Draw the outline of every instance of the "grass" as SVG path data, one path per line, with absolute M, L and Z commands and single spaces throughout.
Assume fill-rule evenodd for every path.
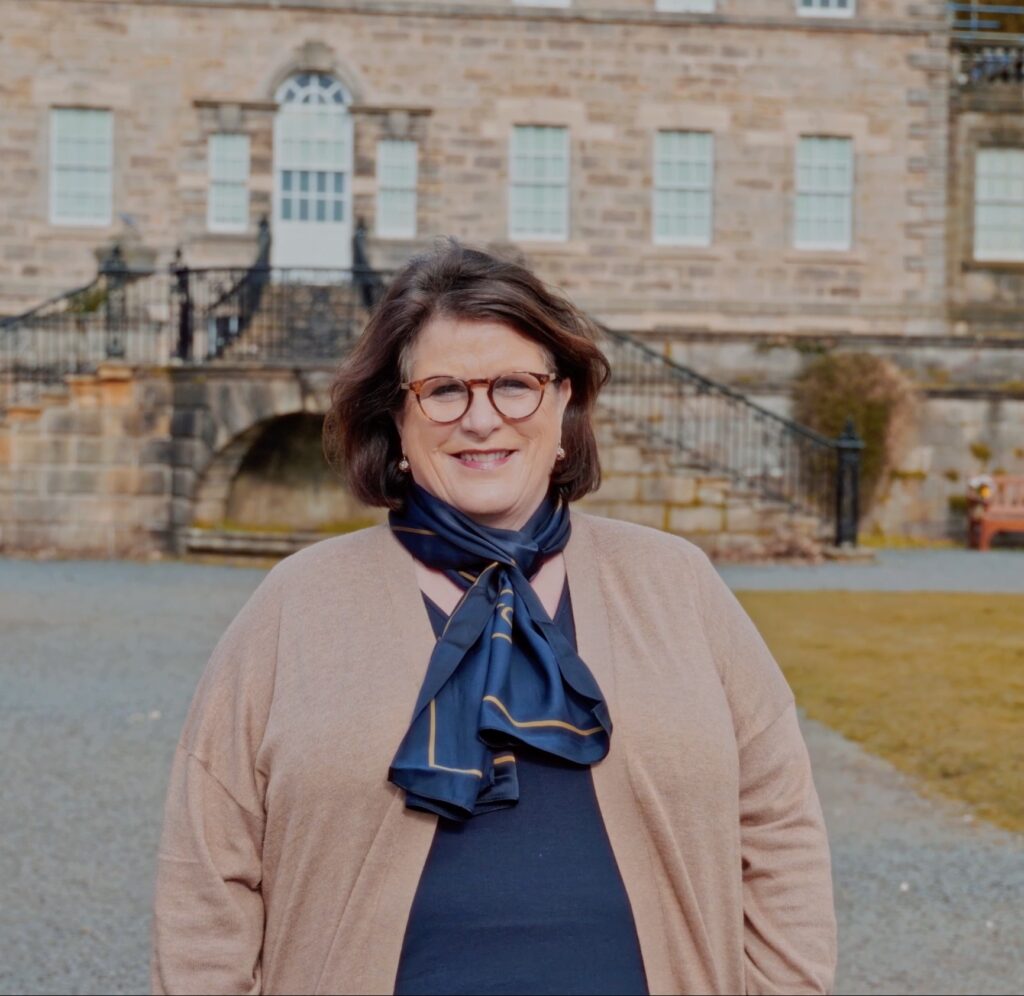
M 749 592 L 738 595 L 782 667 L 800 703 L 810 717 L 819 720 L 919 780 L 924 788 L 968 803 L 979 816 L 1014 831 L 1024 832 L 1024 596 L 933 593 Z

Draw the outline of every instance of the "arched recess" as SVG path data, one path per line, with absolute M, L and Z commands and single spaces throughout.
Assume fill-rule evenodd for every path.
M 272 533 L 342 531 L 383 519 L 383 511 L 368 509 L 349 494 L 334 471 L 326 463 L 321 449 L 322 415 L 310 412 L 297 412 L 261 421 L 235 437 L 213 457 L 199 483 L 196 494 L 194 526 Z
M 274 124 L 273 210 L 271 252 L 273 266 L 297 270 L 324 267 L 348 270 L 352 265 L 354 140 L 352 115 L 348 112 L 353 96 L 337 76 L 322 71 L 299 71 L 286 78 L 275 91 L 277 107 Z

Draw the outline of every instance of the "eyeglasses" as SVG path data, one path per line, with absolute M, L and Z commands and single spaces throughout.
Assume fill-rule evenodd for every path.
M 512 422 L 521 421 L 533 415 L 540 407 L 547 384 L 561 379 L 557 375 L 516 371 L 493 378 L 480 378 L 465 380 L 448 376 L 435 376 L 415 381 L 401 383 L 400 388 L 413 392 L 424 415 L 435 423 L 446 424 L 456 422 L 466 414 L 472 402 L 472 388 L 487 385 L 487 394 L 492 406 L 505 419 Z

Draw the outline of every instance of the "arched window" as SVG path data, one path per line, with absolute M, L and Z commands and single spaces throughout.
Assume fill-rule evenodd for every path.
M 272 255 L 275 267 L 351 267 L 351 183 L 353 150 L 352 121 L 347 109 L 351 98 L 341 83 L 328 74 L 307 72 L 294 74 L 276 90 L 279 106 L 275 121 L 274 148 L 274 173 L 275 177 Z

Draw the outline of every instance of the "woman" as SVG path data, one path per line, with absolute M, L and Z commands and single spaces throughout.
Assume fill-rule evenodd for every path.
M 587 319 L 524 268 L 450 242 L 414 260 L 396 277 L 337 379 L 324 435 L 362 501 L 392 508 L 388 524 L 316 544 L 276 566 L 228 629 L 201 679 L 173 763 L 160 854 L 154 922 L 153 988 L 155 992 L 432 993 L 826 992 L 831 985 L 836 950 L 829 859 L 824 827 L 790 691 L 757 631 L 699 550 L 681 538 L 567 509 L 600 482 L 591 411 L 609 371 Z

